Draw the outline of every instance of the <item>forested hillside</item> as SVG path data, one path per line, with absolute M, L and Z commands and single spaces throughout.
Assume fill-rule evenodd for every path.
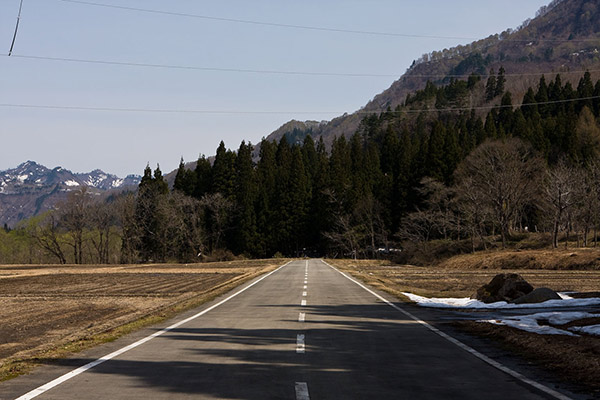
M 146 167 L 138 193 L 113 198 L 108 205 L 96 204 L 85 190 L 73 193 L 60 210 L 29 222 L 20 229 L 3 234 L 5 238 L 29 237 L 58 262 L 94 260 L 101 262 L 195 261 L 204 257 L 271 257 L 275 255 L 383 256 L 396 249 L 438 239 L 469 240 L 473 250 L 486 247 L 497 233 L 503 245 L 515 232 L 542 231 L 552 235 L 556 246 L 563 231 L 579 233 L 587 245 L 589 233 L 596 230 L 599 221 L 600 153 L 600 81 L 593 82 L 589 73 L 582 75 L 576 88 L 562 81 L 560 74 L 549 80 L 543 77 L 514 105 L 501 71 L 484 82 L 476 75 L 441 86 L 432 84 L 408 97 L 405 105 L 384 113 L 365 116 L 357 132 L 348 140 L 343 136 L 335 139 L 329 152 L 322 138 L 315 142 L 311 136 L 290 145 L 284 135 L 279 142 L 261 141 L 259 162 L 252 161 L 253 146 L 244 142 L 234 152 L 221 143 L 212 164 L 203 156 L 190 171 L 182 161 L 171 190 L 159 170 Z M 483 85 L 489 98 L 501 98 L 501 105 L 478 110 L 457 107 Z
M 383 113 L 388 107 L 394 109 L 405 102 L 406 96 L 418 90 L 423 90 L 429 81 L 438 85 L 447 85 L 452 78 L 466 80 L 472 72 L 487 79 L 489 74 L 503 67 L 506 72 L 506 89 L 510 91 L 515 99 L 524 96 L 528 88 L 536 86 L 541 74 L 545 73 L 549 79 L 560 72 L 563 83 L 570 82 L 574 87 L 585 70 L 589 70 L 594 80 L 600 79 L 600 39 L 598 35 L 600 28 L 600 3 L 596 0 L 554 0 L 547 6 L 541 8 L 533 19 L 525 21 L 517 29 L 511 29 L 468 44 L 424 54 L 417 60 L 385 91 L 377 95 L 358 111 L 338 117 L 317 127 L 306 125 L 305 134 L 311 133 L 314 137 L 323 136 L 326 145 L 330 146 L 334 137 L 345 136 L 349 139 L 358 128 L 366 113 Z M 479 107 L 490 103 L 484 97 L 476 95 L 466 100 L 469 107 Z M 280 140 L 281 128 L 266 138 Z

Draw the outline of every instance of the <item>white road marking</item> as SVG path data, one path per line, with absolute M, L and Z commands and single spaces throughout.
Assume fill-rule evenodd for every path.
M 296 400 L 310 400 L 307 383 L 303 382 L 296 382 L 295 384 Z
M 305 290 L 302 295 L 304 296 L 302 297 L 306 297 L 307 296 L 307 292 Z
M 306 281 L 305 279 L 304 284 L 307 284 L 307 280 Z
M 307 314 L 303 313 L 299 313 L 298 323 L 299 322 L 305 322 L 305 315 Z
M 293 261 L 290 261 L 275 270 L 262 277 L 230 296 L 214 305 L 192 316 L 176 323 L 160 331 L 154 333 L 129 345 L 87 364 L 69 372 L 15 399 L 16 400 L 27 400 L 32 399 L 76 376 L 126 352 L 143 344 L 186 323 L 191 321 L 207 313 L 212 310 L 237 296 L 286 266 Z
M 469 346 L 443 332 L 405 310 L 392 303 L 353 278 L 340 271 L 323 260 L 320 260 L 326 265 L 333 269 L 349 280 L 353 282 L 393 308 L 415 321 L 415 322 L 424 326 L 435 333 L 488 364 L 509 375 L 557 399 L 564 400 L 572 400 L 571 398 L 546 386 L 534 381 L 494 360 L 488 357 Z
M 307 285 L 304 285 L 303 289 L 307 289 Z
M 305 335 L 303 334 L 298 334 L 297 337 L 297 343 L 296 352 L 299 353 L 305 353 Z
M 306 306 L 307 304 L 306 300 L 303 299 L 301 302 L 301 306 Z

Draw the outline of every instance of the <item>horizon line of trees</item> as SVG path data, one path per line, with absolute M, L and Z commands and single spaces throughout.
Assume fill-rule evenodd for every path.
M 598 227 L 596 194 L 600 147 L 600 80 L 594 84 L 586 72 L 575 89 L 558 75 L 548 83 L 542 76 L 536 88 L 529 88 L 520 107 L 513 107 L 511 93 L 504 90 L 504 69 L 497 74 L 491 73 L 485 85 L 473 76 L 466 80 L 453 80 L 443 87 L 430 84 L 410 96 L 395 110 L 365 117 L 352 138 L 337 137 L 328 149 L 321 137 L 316 142 L 309 134 L 303 141 L 290 144 L 285 136 L 278 142 L 261 140 L 259 160 L 252 160 L 253 146 L 243 141 L 235 152 L 220 143 L 212 163 L 204 156 L 199 157 L 194 170 L 187 170 L 182 159 L 171 190 L 158 167 L 153 171 L 148 164 L 137 192 L 110 198 L 108 202 L 97 202 L 86 189 L 72 192 L 56 211 L 31 219 L 10 232 L 0 231 L 0 262 L 10 262 L 6 248 L 19 247 L 12 259 L 35 260 L 47 255 L 56 262 L 134 263 L 138 262 L 197 261 L 206 257 L 228 257 L 235 255 L 258 257 L 313 255 L 375 257 L 401 246 L 403 242 L 424 242 L 437 239 L 471 239 L 473 249 L 487 246 L 485 236 L 499 234 L 505 245 L 514 230 L 551 232 L 555 246 L 560 232 L 583 232 L 583 244 Z M 483 92 L 483 97 L 503 105 L 481 116 L 477 111 L 447 112 L 449 106 L 469 104 L 469 98 Z M 439 112 L 402 112 L 430 107 Z

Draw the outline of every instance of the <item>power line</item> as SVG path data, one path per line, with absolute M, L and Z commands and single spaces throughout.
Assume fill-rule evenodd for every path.
M 57 105 L 23 104 L 0 103 L 0 107 L 7 108 L 42 109 L 76 111 L 93 111 L 112 112 L 135 113 L 179 114 L 202 114 L 225 115 L 277 115 L 300 114 L 334 114 L 338 115 L 347 113 L 339 111 L 261 111 L 235 110 L 209 110 L 177 109 L 124 108 L 102 107 L 63 106 Z M 591 96 L 587 97 L 552 101 L 529 103 L 524 103 L 513 105 L 495 105 L 471 107 L 459 107 L 439 109 L 434 108 L 420 109 L 409 109 L 394 111 L 386 111 L 386 113 L 403 114 L 401 113 L 411 114 L 425 112 L 435 112 L 439 113 L 478 110 L 486 110 L 546 105 L 567 103 L 581 101 L 600 99 L 600 96 Z M 364 115 L 373 115 L 384 111 L 372 111 L 360 110 L 351 114 Z
M 187 13 L 174 12 L 152 9 L 122 6 L 111 4 L 80 0 L 55 0 L 62 2 L 90 6 L 116 9 L 135 12 L 139 12 L 200 19 L 234 23 L 296 29 L 342 33 L 378 36 L 433 39 L 468 40 L 478 41 L 482 38 L 456 36 L 432 35 L 411 34 L 405 33 L 375 31 L 357 30 L 327 27 L 279 23 L 251 20 L 239 19 Z M 540 42 L 556 43 L 567 42 L 586 42 L 597 41 L 600 40 L 596 38 L 578 39 L 541 39 L 537 38 L 523 39 L 513 39 L 505 38 L 500 41 L 505 41 L 521 43 Z
M 394 74 L 362 73 L 329 72 L 323 71 L 305 71 L 254 69 L 214 67 L 208 67 L 184 65 L 145 63 L 122 61 L 57 57 L 17 54 L 12 54 L 12 58 L 20 58 L 24 59 L 74 63 L 118 66 L 186 70 L 196 71 L 219 72 L 249 73 L 258 74 L 290 75 L 307 76 L 357 77 L 392 78 L 402 79 L 417 78 L 467 78 L 473 74 L 406 74 L 402 75 Z M 559 74 L 563 75 L 572 74 L 582 74 L 586 72 L 594 73 L 600 70 L 587 70 L 559 71 L 520 73 L 505 73 L 504 77 L 518 77 L 535 76 Z M 6 55 L 0 54 L 0 56 L 9 57 Z
M 381 74 L 359 73 L 343 73 L 319 71 L 303 71 L 281 70 L 270 70 L 254 69 L 232 68 L 209 67 L 182 65 L 144 63 L 90 59 L 84 59 L 57 57 L 13 54 L 11 57 L 35 60 L 57 61 L 64 62 L 90 64 L 110 65 L 117 66 L 140 67 L 166 69 L 191 70 L 200 71 L 231 72 L 243 73 L 266 74 L 293 75 L 322 76 L 357 77 L 376 77 L 381 78 L 398 77 L 398 74 Z
M 289 28 L 307 30 L 369 35 L 378 36 L 399 37 L 418 38 L 441 39 L 464 40 L 476 40 L 475 38 L 469 37 L 449 36 L 427 35 L 410 34 L 389 32 L 373 31 L 355 30 L 336 28 L 277 23 L 251 20 L 229 18 L 195 14 L 174 12 L 150 9 L 122 6 L 110 4 L 78 0 L 56 0 L 64 2 L 90 6 L 109 8 L 138 12 L 167 15 L 171 16 L 193 18 L 217 21 L 255 25 L 267 26 L 283 28 Z

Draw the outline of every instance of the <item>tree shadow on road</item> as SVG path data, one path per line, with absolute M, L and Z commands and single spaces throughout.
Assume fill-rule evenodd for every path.
M 531 394 L 519 383 L 507 386 L 508 377 L 447 342 L 419 324 L 381 304 L 300 307 L 291 305 L 275 306 L 294 309 L 293 315 L 299 311 L 306 312 L 306 321 L 285 320 L 269 323 L 280 328 L 176 328 L 151 341 L 158 350 L 149 354 L 145 345 L 99 365 L 87 372 L 89 381 L 94 383 L 97 397 L 111 398 L 117 386 L 122 398 L 127 398 L 127 388 L 147 390 L 148 398 L 167 398 L 175 394 L 212 398 L 253 400 L 295 398 L 294 382 L 310 382 L 311 399 L 412 398 L 480 398 L 484 396 L 489 399 L 526 398 Z M 305 353 L 296 352 L 298 333 L 305 335 Z M 75 359 L 82 365 L 94 360 L 90 359 Z M 73 380 L 62 385 L 78 385 L 80 381 Z M 120 380 L 127 380 L 127 385 L 119 385 Z M 74 359 L 63 361 L 72 366 Z M 87 390 L 85 382 L 80 389 Z

